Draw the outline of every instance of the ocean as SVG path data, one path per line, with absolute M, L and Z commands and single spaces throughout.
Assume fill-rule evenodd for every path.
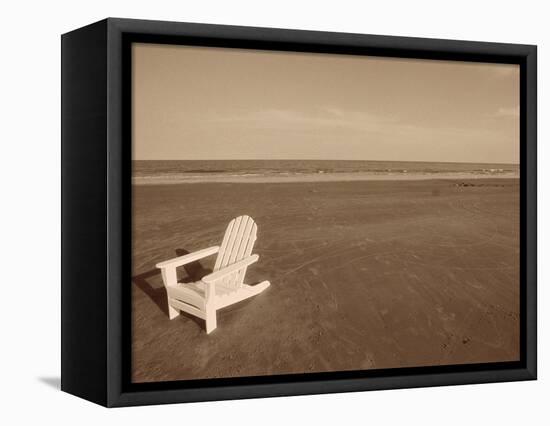
M 424 162 L 380 161 L 329 160 L 134 160 L 132 174 L 134 184 L 173 183 L 221 181 L 249 182 L 260 181 L 298 181 L 303 180 L 314 181 L 318 180 L 397 179 L 467 177 L 477 178 L 482 177 L 519 177 L 519 164 Z

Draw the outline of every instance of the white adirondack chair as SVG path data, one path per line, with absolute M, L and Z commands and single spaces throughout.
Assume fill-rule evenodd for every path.
M 271 284 L 267 280 L 252 286 L 243 283 L 247 267 L 258 260 L 259 256 L 255 254 L 251 255 L 257 232 L 257 226 L 252 218 L 246 215 L 237 217 L 230 222 L 226 230 L 221 246 L 215 246 L 159 263 L 155 266 L 161 270 L 163 281 L 167 292 L 169 316 L 171 320 L 179 315 L 179 311 L 183 311 L 198 317 L 206 321 L 206 332 L 210 334 L 217 326 L 216 311 L 220 309 L 261 293 Z M 213 271 L 199 281 L 191 283 L 177 283 L 177 277 L 176 268 L 217 253 L 218 254 Z

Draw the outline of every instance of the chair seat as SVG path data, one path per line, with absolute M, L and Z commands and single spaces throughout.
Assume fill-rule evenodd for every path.
M 179 283 L 175 285 L 168 287 L 168 294 L 170 298 L 176 299 L 195 306 L 201 309 L 205 309 L 206 298 L 205 289 L 205 285 L 201 280 L 196 282 L 186 283 Z
M 197 307 L 201 309 L 205 309 L 206 299 L 206 284 L 200 280 L 195 282 L 187 283 L 179 283 L 174 286 L 168 287 L 168 293 L 169 297 L 174 299 L 179 300 Z M 221 284 L 217 284 L 215 291 L 215 299 L 224 298 L 238 291 L 238 288 L 228 288 Z

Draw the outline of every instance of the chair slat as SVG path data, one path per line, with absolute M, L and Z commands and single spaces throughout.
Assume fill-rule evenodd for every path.
M 222 262 L 224 258 L 230 238 L 231 237 L 233 228 L 238 218 L 231 220 L 231 221 L 226 229 L 222 243 L 215 263 L 214 270 L 215 271 L 219 270 L 222 266 Z
M 254 222 L 250 231 L 247 240 L 242 242 L 245 247 L 241 257 L 243 258 L 249 257 L 252 252 L 254 244 L 256 239 L 257 231 L 257 226 Z M 235 281 L 238 286 L 242 286 L 244 278 L 247 268 L 245 267 L 236 274 Z
M 255 224 L 252 218 L 248 216 L 244 216 L 246 220 L 241 221 L 241 229 L 239 230 L 239 234 L 240 240 L 237 248 L 237 244 L 235 244 L 234 251 L 230 258 L 230 264 L 236 262 L 245 258 L 246 249 L 248 244 L 248 241 L 255 225 Z M 226 280 L 225 285 L 230 287 L 237 288 L 243 283 L 238 281 L 238 277 L 241 275 L 239 271 L 233 274 Z
M 237 256 L 238 248 L 240 245 L 245 228 L 248 220 L 248 216 L 241 216 L 237 219 L 240 219 L 238 227 L 234 228 L 232 232 L 235 234 L 233 244 L 230 249 L 230 251 L 228 247 L 227 256 L 222 263 L 222 266 L 226 266 L 234 263 Z M 223 286 L 227 286 L 230 287 L 230 285 L 233 280 L 235 273 L 227 276 L 222 279 L 219 284 Z
M 238 232 L 244 217 L 241 216 L 236 219 L 236 221 L 231 233 L 229 240 L 221 265 L 223 267 L 227 266 L 230 262 L 230 258 L 235 246 L 237 239 Z

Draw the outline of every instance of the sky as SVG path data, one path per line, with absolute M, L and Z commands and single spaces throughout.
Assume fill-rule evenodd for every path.
M 324 54 L 147 44 L 134 44 L 132 50 L 132 118 L 133 158 L 138 160 L 279 159 L 317 159 L 507 163 L 519 163 L 519 66 L 514 65 Z

